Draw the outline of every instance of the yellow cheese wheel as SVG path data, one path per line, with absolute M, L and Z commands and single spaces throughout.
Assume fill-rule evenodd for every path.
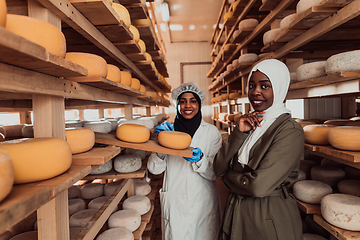
M 224 22 L 230 18 L 233 17 L 233 11 L 230 11 L 224 14 Z
M 331 145 L 336 148 L 343 150 L 356 151 L 360 151 L 360 127 L 352 126 L 338 126 L 329 130 L 328 135 L 328 140 Z
M 120 72 L 121 76 L 121 83 L 128 86 L 131 86 L 131 82 L 132 78 L 131 73 L 130 73 L 126 71 L 122 71 Z
M 140 90 L 140 83 L 139 79 L 135 78 L 132 78 L 131 81 L 131 88 L 133 88 L 137 90 Z
M 310 144 L 321 145 L 329 145 L 329 143 L 327 137 L 328 131 L 332 128 L 336 126 L 332 125 L 312 124 L 308 125 L 303 127 L 304 130 L 305 142 Z
M 107 1 L 111 6 L 113 4 L 113 0 L 107 0 Z
M 146 93 L 146 87 L 144 85 L 140 85 L 140 92 Z
M 119 15 L 121 21 L 122 20 L 128 28 L 131 24 L 131 20 L 130 15 L 127 9 L 122 5 L 117 3 L 113 3 L 112 6 L 118 15 Z
M 142 143 L 148 141 L 150 137 L 150 133 L 149 129 L 145 126 L 130 123 L 126 123 L 119 126 L 116 131 L 116 137 L 121 140 L 123 141 L 137 143 Z
M 75 129 L 67 129 L 65 132 L 67 141 L 70 146 L 72 154 L 75 154 L 85 152 L 89 150 L 94 146 L 95 142 L 95 134 L 93 130 L 89 128 L 81 128 Z
M 111 64 L 107 64 L 107 76 L 106 78 L 112 81 L 117 82 L 121 82 L 121 74 L 120 69 L 116 66 Z
M 14 169 L 12 160 L 10 156 L 4 151 L 0 150 L 0 190 L 1 188 L 0 195 L 0 202 L 10 193 L 14 182 Z
M 14 183 L 19 184 L 39 181 L 51 178 L 61 174 L 70 168 L 72 161 L 71 149 L 69 145 L 65 140 L 58 138 L 33 138 L 29 139 L 23 139 L 0 142 L 0 149 L 5 151 L 13 160 L 15 176 Z
M 64 58 L 66 53 L 66 40 L 64 34 L 58 28 L 51 24 L 47 22 L 38 19 L 20 15 L 7 14 L 6 25 L 6 29 L 26 39 L 44 47 L 46 51 L 58 56 Z
M 241 93 L 240 92 L 236 92 L 234 93 L 230 93 L 229 95 L 229 99 L 236 99 L 241 97 Z
M 152 24 L 150 19 L 146 18 L 144 19 L 134 19 L 133 22 L 135 26 L 151 26 Z
M 131 25 L 129 28 L 129 29 L 133 35 L 135 41 L 138 42 L 140 39 L 140 34 L 138 30 L 135 26 Z
M 7 8 L 6 1 L 4 0 L 0 0 L 0 25 L 1 27 L 5 27 L 6 25 L 7 12 Z
M 139 39 L 138 43 L 140 48 L 142 52 L 146 52 L 146 46 L 143 40 Z
M 87 68 L 89 77 L 102 77 L 106 78 L 107 76 L 107 63 L 105 59 L 97 55 L 88 53 L 76 52 L 67 52 L 65 58 L 67 60 L 73 62 L 85 68 Z
M 192 140 L 190 135 L 186 133 L 177 131 L 161 131 L 158 136 L 158 140 L 159 144 L 165 147 L 173 149 L 185 149 L 189 147 L 191 143 L 191 139 Z

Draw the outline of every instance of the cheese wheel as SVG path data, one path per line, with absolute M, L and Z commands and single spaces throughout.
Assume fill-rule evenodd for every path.
M 236 99 L 241 97 L 241 93 L 240 92 L 236 92 L 234 93 L 230 93 L 229 95 L 229 99 Z
M 280 29 L 285 30 L 283 29 L 287 29 L 289 28 L 291 23 L 298 17 L 298 14 L 296 13 L 292 13 L 294 14 L 291 14 L 283 18 L 280 22 Z
M 131 25 L 129 28 L 129 29 L 133 35 L 133 38 L 137 43 L 140 39 L 140 35 L 138 30 L 135 26 Z
M 296 198 L 303 202 L 311 204 L 320 204 L 321 199 L 325 196 L 329 194 L 333 193 L 332 187 L 323 182 L 312 180 L 304 180 L 296 182 L 293 186 L 293 193 Z
M 108 220 L 108 227 L 110 228 L 114 228 L 123 227 L 127 229 L 132 232 L 133 232 L 137 229 L 138 229 L 141 223 L 141 216 L 137 211 L 133 210 L 120 210 L 110 215 L 109 219 Z
M 80 121 L 74 120 L 76 121 L 71 120 L 73 121 L 65 121 L 65 128 L 81 128 L 83 127 L 83 123 Z
M 243 54 L 238 58 L 239 64 L 246 62 L 255 62 L 259 60 L 259 58 L 257 54 L 253 53 L 246 53 L 248 54 Z
M 323 123 L 326 124 L 339 126 L 343 126 L 349 123 L 350 123 L 354 122 L 348 119 L 330 119 L 332 120 L 327 120 Z
M 274 41 L 277 36 L 279 36 L 279 35 L 282 30 L 283 29 L 277 28 L 273 29 L 272 29 L 264 33 L 263 38 L 263 43 L 265 46 L 269 44 Z
M 137 182 L 134 184 L 135 194 L 136 195 L 144 195 L 144 196 L 149 194 L 151 191 L 151 186 L 146 182 Z
M 312 233 L 303 233 L 303 239 L 301 240 L 327 240 L 327 239 L 320 235 L 319 235 Z
M 131 20 L 130 15 L 127 9 L 122 5 L 117 3 L 113 3 L 112 6 L 115 11 L 119 16 L 120 20 L 122 20 L 127 27 L 129 28 L 131 24 Z
M 79 196 L 80 192 L 80 188 L 76 185 L 72 185 L 69 189 L 68 187 L 68 197 L 69 199 L 76 198 Z
M 360 149 L 360 127 L 352 126 L 339 126 L 332 128 L 328 133 L 328 140 L 331 145 L 335 148 L 342 149 L 340 150 L 359 151 Z
M 237 123 L 238 123 L 240 118 L 242 115 L 242 113 L 238 114 L 234 117 L 234 122 Z
M 106 202 L 111 197 L 109 196 L 102 196 L 91 200 L 88 204 L 88 209 L 97 209 L 99 210 Z M 118 207 L 117 205 L 116 205 L 113 211 L 113 212 L 117 211 Z
M 129 87 L 136 89 L 136 90 L 140 90 L 140 80 L 136 78 L 132 78 L 131 81 L 131 86 Z
M 111 126 L 111 132 L 117 131 L 116 130 L 118 126 L 118 120 L 115 118 L 109 118 L 105 120 L 109 122 L 110 122 Z
M 122 205 L 123 209 L 134 210 L 138 212 L 141 215 L 145 214 L 150 210 L 151 206 L 150 200 L 147 196 L 139 195 L 134 195 L 136 196 L 132 196 L 125 199 Z
M 139 39 L 138 44 L 142 52 L 146 52 L 146 46 L 143 40 Z
M 311 179 L 314 180 L 320 181 L 326 183 L 332 187 L 336 187 L 338 183 L 339 182 L 344 179 L 346 175 L 344 170 L 340 169 L 340 168 L 328 165 L 324 165 L 326 166 L 314 166 L 311 170 Z
M 86 209 L 79 211 L 70 216 L 69 220 L 69 224 L 70 228 L 73 227 L 85 227 L 86 225 L 95 214 L 98 210 L 99 209 Z
M 25 138 L 33 138 L 34 136 L 34 129 L 32 124 L 24 124 L 24 126 L 22 128 L 22 136 Z
M 146 87 L 144 85 L 140 85 L 140 90 L 139 91 L 143 93 L 146 93 Z
M 116 66 L 111 64 L 107 64 L 107 77 L 105 77 L 109 80 L 116 82 L 121 82 L 121 74 L 120 69 Z
M 109 160 L 109 161 L 101 165 L 90 173 L 91 175 L 95 175 L 102 174 L 109 172 L 112 168 L 112 159 Z
M 245 19 L 241 21 L 240 20 L 239 26 L 239 30 L 241 30 L 249 28 L 255 28 L 259 23 L 260 22 L 256 19 L 250 18 L 249 19 Z
M 298 81 L 303 81 L 319 77 L 325 76 L 326 74 L 325 69 L 325 65 L 326 61 L 319 61 L 317 62 L 313 62 L 304 64 L 298 67 L 296 71 Z
M 233 71 L 234 69 L 234 68 L 232 64 L 228 64 L 226 67 L 227 71 Z
M 86 209 L 86 204 L 84 200 L 80 198 L 73 198 L 68 200 L 68 204 L 69 216 L 70 216 L 79 211 Z
M 140 157 L 135 155 L 121 155 L 114 158 L 114 170 L 120 173 L 125 173 L 134 172 L 140 169 L 142 165 L 142 162 Z
M 9 240 L 12 236 L 13 238 L 13 235 L 9 230 L 5 230 L 4 232 L 0 234 L 0 240 Z
M 19 15 L 7 14 L 6 25 L 6 29 L 22 37 L 43 47 L 47 50 L 46 51 L 51 53 L 64 59 L 66 52 L 66 40 L 64 35 L 60 29 L 49 23 L 35 18 Z
M 112 128 L 111 127 L 111 123 L 107 121 L 91 121 L 93 122 L 88 122 L 83 125 L 84 128 L 88 128 L 92 130 L 93 132 L 106 133 L 110 133 Z
M 319 6 L 322 0 L 300 0 L 297 4 L 296 9 L 296 13 L 299 14 L 300 14 L 304 12 L 310 8 L 314 6 Z
M 297 77 L 297 76 L 296 72 L 290 72 L 290 83 L 293 83 L 298 82 Z
M 304 130 L 305 142 L 310 144 L 321 145 L 330 145 L 327 138 L 328 131 L 332 128 L 336 126 L 333 125 L 329 125 L 316 124 L 312 125 L 308 125 L 303 128 Z
M 123 141 L 135 143 L 142 143 L 148 141 L 150 137 L 150 132 L 148 128 L 137 124 L 126 123 L 119 126 L 116 131 L 116 137 L 121 140 Z
M 129 230 L 123 227 L 115 227 L 117 228 L 112 228 L 105 231 L 100 234 L 96 239 L 97 240 L 134 240 L 134 236 L 132 232 Z
M 147 152 L 143 150 L 134 149 L 134 155 L 139 156 L 141 160 L 144 160 L 146 157 Z
M 224 22 L 229 19 L 233 17 L 233 11 L 230 11 L 224 14 Z
M 11 158 L 13 162 L 15 175 L 14 182 L 16 184 L 26 183 L 48 179 L 54 177 L 63 173 L 70 168 L 72 161 L 72 156 L 70 146 L 65 140 L 58 138 L 35 138 L 31 139 L 23 139 L 0 142 L 0 149 L 5 151 Z
M 77 129 L 66 129 L 65 133 L 67 142 L 70 146 L 72 154 L 75 154 L 85 152 L 89 150 L 94 146 L 95 142 L 95 135 L 94 131 L 88 128 L 81 128 Z
M 360 180 L 345 179 L 345 180 L 340 181 L 337 186 L 340 193 L 348 194 L 360 197 Z
M 134 19 L 133 22 L 135 26 L 140 26 L 144 27 L 142 26 L 146 26 L 148 27 L 152 25 L 150 24 L 152 24 L 150 19 L 148 18 L 144 19 Z
M 21 138 L 23 137 L 22 133 L 22 129 L 24 125 L 25 124 L 12 124 L 8 125 L 3 125 L 2 128 L 4 130 L 4 134 L 6 138 Z
M 0 26 L 5 28 L 6 24 L 7 13 L 7 9 L 6 0 L 0 0 Z
M 331 224 L 337 227 L 352 231 L 360 231 L 360 197 L 350 195 L 346 194 L 331 194 L 324 197 L 321 201 L 321 213 L 324 219 Z
M 313 167 L 319 165 L 315 162 L 310 160 L 300 160 L 300 162 L 299 169 L 303 171 L 306 175 L 306 179 L 311 179 L 311 170 Z
M 120 72 L 121 76 L 121 84 L 123 84 L 127 86 L 131 86 L 131 79 L 132 81 L 131 73 L 130 73 L 126 71 L 122 71 Z
M 73 227 L 69 229 L 70 231 L 70 240 L 75 240 L 77 236 L 83 229 L 82 227 Z
M 21 233 L 9 239 L 12 240 L 38 240 L 38 232 L 36 231 L 30 231 L 22 233 Z
M 344 169 L 347 178 L 352 179 L 360 180 L 360 169 L 350 166 L 346 166 Z
M 93 77 L 101 77 L 106 78 L 107 76 L 107 63 L 105 59 L 100 56 L 94 54 L 78 52 L 69 52 L 65 54 L 65 59 L 72 62 L 77 64 L 87 69 L 88 71 L 88 75 L 86 76 Z
M 102 196 L 104 192 L 103 184 L 99 183 L 89 183 L 84 185 L 80 188 L 81 196 L 84 199 L 93 199 Z
M 232 63 L 233 67 L 233 68 L 237 68 L 239 65 L 239 59 L 234 59 Z
M 165 147 L 175 149 L 185 149 L 189 147 L 191 143 L 191 139 L 192 140 L 190 135 L 186 133 L 177 131 L 161 131 L 158 135 L 158 140 L 159 144 Z
M 11 191 L 13 186 L 14 180 L 14 168 L 12 160 L 10 156 L 4 151 L 0 150 L 0 190 L 1 188 L 0 195 L 0 203 Z
M 114 182 L 108 183 L 104 185 L 104 194 L 105 196 L 109 196 L 113 194 L 116 189 L 121 185 L 122 181 L 116 181 Z

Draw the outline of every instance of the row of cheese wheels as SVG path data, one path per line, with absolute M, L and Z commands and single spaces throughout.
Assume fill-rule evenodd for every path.
M 229 99 L 230 100 L 241 98 L 241 92 L 233 92 L 235 93 L 223 94 L 222 94 L 218 96 L 214 97 L 211 99 L 211 103 L 215 103 L 225 101 Z
M 232 114 L 224 113 L 217 113 L 214 118 L 214 120 L 217 120 L 225 122 L 229 122 L 238 123 L 239 119 L 242 115 L 242 113 L 240 112 Z

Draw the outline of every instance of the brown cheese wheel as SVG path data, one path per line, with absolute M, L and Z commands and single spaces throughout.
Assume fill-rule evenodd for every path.
M 143 143 L 148 141 L 150 137 L 150 130 L 145 126 L 140 125 L 136 124 L 127 123 L 123 124 L 122 124 L 117 128 L 116 133 L 116 137 L 121 140 L 123 141 L 135 143 Z
M 332 187 L 336 187 L 338 183 L 339 182 L 344 179 L 345 179 L 346 173 L 345 175 L 345 171 L 340 168 L 328 165 L 323 165 L 325 166 L 314 166 L 311 170 L 311 179 L 314 180 L 320 181 L 326 183 Z
M 332 128 L 336 126 L 332 125 L 327 125 L 317 124 L 311 125 L 312 124 L 303 127 L 304 130 L 305 142 L 310 144 L 321 145 L 330 145 L 327 138 L 328 131 Z
M 335 148 L 337 148 L 343 150 L 356 151 L 360 151 L 360 127 L 352 126 L 339 126 L 333 128 L 329 130 L 328 135 L 328 140 L 331 145 Z
M 159 144 L 165 147 L 175 149 L 185 149 L 189 147 L 191 143 L 191 136 L 188 134 L 183 132 L 175 131 L 161 131 L 158 136 L 158 140 Z
M 356 180 L 347 179 L 340 181 L 337 186 L 340 193 L 348 194 L 360 197 L 360 180 Z

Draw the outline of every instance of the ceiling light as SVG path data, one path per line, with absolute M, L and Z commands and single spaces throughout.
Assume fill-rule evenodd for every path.
M 160 3 L 160 10 L 162 18 L 164 22 L 168 22 L 170 17 L 170 15 L 168 3 L 167 4 L 164 0 L 164 2 Z
M 189 30 L 194 30 L 195 29 L 195 25 L 190 25 L 189 28 Z
M 166 31 L 166 24 L 165 23 L 161 23 L 160 25 L 160 29 L 164 32 Z
M 175 31 L 179 31 L 183 30 L 183 26 L 179 24 L 172 24 L 168 27 L 170 27 L 170 30 Z

